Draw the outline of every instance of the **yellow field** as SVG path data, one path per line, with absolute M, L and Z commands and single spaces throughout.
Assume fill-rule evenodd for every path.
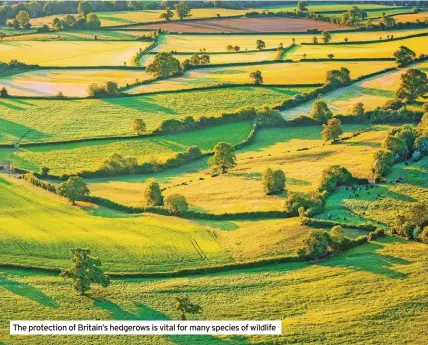
M 421 12 L 419 13 L 405 14 L 399 15 L 392 17 L 398 22 L 414 22 L 417 20 L 421 21 L 422 22 L 428 20 L 428 12 Z
M 321 83 L 325 82 L 325 75 L 328 70 L 337 69 L 344 67 L 348 68 L 351 72 L 351 78 L 355 78 L 394 66 L 393 62 L 376 61 L 368 63 L 366 62 L 331 62 L 262 64 L 258 65 L 202 69 L 194 70 L 187 72 L 184 76 L 156 82 L 150 84 L 137 86 L 129 90 L 128 93 L 135 94 L 156 91 L 188 89 L 198 87 L 217 85 L 225 83 L 243 84 L 251 82 L 249 74 L 254 71 L 261 71 L 265 84 L 302 84 Z
M 408 69 L 402 69 L 386 73 L 379 76 L 375 76 L 352 85 L 326 94 L 323 98 L 328 104 L 331 110 L 337 114 L 350 114 L 354 105 L 358 102 L 362 102 L 366 110 L 372 110 L 379 106 L 383 105 L 389 100 L 394 99 L 396 90 L 400 84 L 400 76 Z M 310 112 L 313 102 L 307 102 L 295 108 L 283 111 L 282 114 L 287 119 L 295 118 L 301 114 L 307 114 Z M 415 65 L 410 68 L 420 69 L 426 73 L 428 69 L 428 62 L 424 62 Z M 414 109 L 416 105 L 409 105 L 408 109 Z
M 252 50 L 256 49 L 256 40 L 260 39 L 264 41 L 267 48 L 277 48 L 281 42 L 286 47 L 292 43 L 292 38 L 295 38 L 295 44 L 308 43 L 312 43 L 312 38 L 316 35 L 321 43 L 321 34 L 281 34 L 273 35 L 269 34 L 251 35 L 184 35 L 161 35 L 159 44 L 153 51 L 163 51 L 168 52 L 172 51 L 183 52 L 198 52 L 204 48 L 209 52 L 214 52 L 227 51 L 227 45 L 238 46 L 243 50 Z M 379 36 L 386 40 L 386 35 L 392 35 L 396 38 L 421 33 L 428 32 L 428 29 L 421 29 L 399 30 L 383 31 L 332 33 L 332 42 L 344 42 L 345 36 L 350 41 L 360 41 L 379 40 Z
M 413 50 L 418 55 L 422 53 L 428 53 L 428 36 L 396 41 L 375 43 L 366 45 L 362 44 L 354 45 L 350 44 L 337 46 L 318 44 L 320 45 L 301 46 L 286 54 L 286 58 L 295 60 L 303 58 L 305 53 L 307 59 L 327 58 L 327 54 L 334 54 L 334 58 L 364 58 L 369 56 L 371 58 L 392 58 L 395 51 L 401 46 L 405 46 Z
M 118 83 L 119 87 L 124 86 L 128 83 L 131 84 L 135 83 L 137 78 L 140 81 L 149 79 L 152 77 L 144 71 L 128 70 L 118 70 L 87 69 L 83 70 L 39 70 L 18 74 L 12 75 L 0 81 L 1 86 L 7 88 L 9 95 L 18 96 L 53 96 L 60 92 L 67 97 L 84 97 L 88 96 L 88 86 L 93 83 L 104 84 L 108 81 L 114 81 Z
M 10 62 L 13 58 L 27 64 L 38 64 L 42 66 L 123 66 L 125 61 L 126 65 L 131 65 L 133 56 L 141 49 L 145 49 L 151 42 L 101 42 L 103 41 L 89 42 L 78 41 L 72 42 L 44 42 L 40 41 L 30 42 L 5 41 L 0 43 L 0 61 Z

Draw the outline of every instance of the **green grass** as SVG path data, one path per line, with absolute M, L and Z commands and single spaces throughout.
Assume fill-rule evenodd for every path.
M 188 294 L 193 301 L 203 306 L 203 313 L 192 318 L 200 320 L 283 320 L 283 334 L 279 336 L 146 336 L 109 336 L 108 343 L 112 345 L 173 345 L 204 344 L 217 345 L 243 345 L 275 343 L 279 344 L 342 345 L 366 344 L 370 345 L 411 344 L 425 344 L 428 306 L 428 274 L 426 268 L 427 244 L 409 243 L 398 239 L 388 238 L 352 249 L 347 253 L 314 263 L 288 264 L 202 276 L 167 279 L 114 279 L 107 289 L 94 289 L 91 293 L 91 298 L 79 297 L 73 294 L 70 283 L 58 277 L 20 270 L 0 270 L 0 290 L 2 294 L 2 314 L 0 318 L 0 339 L 7 345 L 23 345 L 46 344 L 47 336 L 9 336 L 9 319 L 107 320 L 177 320 L 179 316 L 174 307 L 174 296 Z M 55 336 L 55 344 L 105 344 L 107 338 L 96 336 Z
M 383 17 L 382 16 L 384 12 L 387 16 L 392 16 L 397 14 L 406 13 L 412 13 L 412 8 L 386 8 L 384 9 L 367 11 L 367 19 Z M 330 17 L 338 17 L 342 14 L 338 13 L 321 13 L 322 15 Z
M 298 93 L 308 91 L 308 88 L 294 88 L 290 89 L 273 87 L 267 88 L 241 87 L 237 88 L 188 92 L 147 96 L 86 100 L 25 100 L 14 98 L 5 99 L 0 101 L 0 143 L 10 143 L 24 137 L 22 142 L 66 140 L 91 137 L 102 137 L 118 135 L 132 135 L 131 123 L 134 118 L 143 118 L 147 125 L 148 130 L 156 129 L 163 120 L 174 118 L 179 119 L 188 116 L 211 116 L 218 115 L 224 112 L 232 112 L 239 108 L 246 106 L 261 106 L 265 104 L 271 105 L 276 104 Z
M 135 31 L 127 31 L 105 30 L 72 30 L 70 31 L 53 32 L 41 33 L 34 33 L 16 36 L 11 36 L 3 38 L 6 41 L 95 41 L 95 36 L 97 36 L 97 40 L 136 40 L 139 36 L 147 35 L 147 33 Z
M 85 170 L 96 170 L 104 160 L 114 153 L 118 153 L 124 157 L 136 157 L 140 163 L 154 159 L 161 162 L 178 152 L 185 152 L 189 146 L 196 145 L 203 151 L 212 150 L 219 141 L 226 141 L 234 145 L 239 143 L 249 135 L 251 125 L 250 121 L 242 123 L 233 123 L 195 131 L 169 135 L 121 141 L 107 140 L 98 142 L 75 143 L 21 148 L 14 158 L 15 166 L 21 168 L 39 171 L 41 167 L 49 167 L 54 175 L 70 174 Z

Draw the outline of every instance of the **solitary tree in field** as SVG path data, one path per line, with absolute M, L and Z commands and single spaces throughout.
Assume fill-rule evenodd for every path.
M 401 46 L 393 55 L 395 59 L 398 66 L 399 67 L 404 67 L 408 65 L 414 61 L 416 57 L 416 55 L 414 51 L 405 46 Z
M 78 9 L 77 10 L 79 15 L 85 17 L 90 13 L 92 12 L 92 7 L 90 3 L 85 1 L 80 1 L 78 5 Z
M 3 40 L 6 36 L 6 34 L 2 32 L 0 32 L 0 40 Z
M 312 40 L 314 44 L 318 44 L 318 39 L 315 35 L 312 39 Z
M 8 92 L 6 88 L 5 87 L 2 87 L 1 91 L 0 89 L 0 98 L 7 98 L 8 96 Z
M 323 124 L 323 129 L 321 133 L 324 141 L 326 142 L 330 141 L 334 142 L 338 141 L 343 133 L 343 130 L 341 125 L 341 121 L 333 118 L 333 119 L 328 120 L 327 124 Z
M 249 74 L 251 80 L 252 80 L 255 85 L 259 85 L 263 84 L 263 80 L 262 73 L 259 71 L 255 71 L 257 72 L 251 72 L 250 75 Z
M 132 129 L 135 131 L 138 136 L 146 130 L 146 126 L 145 122 L 141 119 L 134 119 L 132 123 Z
M 224 142 L 219 142 L 214 149 L 214 155 L 210 158 L 208 162 L 211 167 L 213 172 L 223 174 L 227 172 L 232 167 L 236 166 L 236 157 L 234 153 L 234 149 L 232 145 L 228 143 Z
M 232 52 L 234 49 L 235 48 L 231 45 L 228 45 L 227 47 L 227 51 Z
M 334 57 L 334 54 L 328 54 L 328 58 L 331 59 L 335 58 Z
M 279 194 L 283 192 L 285 187 L 285 180 L 286 180 L 284 172 L 281 170 L 277 170 L 273 171 L 271 168 L 267 168 L 264 172 L 262 177 L 263 185 L 264 192 L 268 195 Z
M 321 123 L 325 123 L 332 117 L 332 113 L 328 107 L 325 101 L 321 99 L 318 99 L 313 103 L 311 112 L 310 113 L 310 117 L 321 122 Z
M 27 11 L 22 11 L 24 10 L 20 11 L 19 12 L 16 17 L 16 19 L 19 24 L 22 28 L 26 28 L 24 27 L 29 23 L 30 17 Z
M 261 40 L 257 40 L 256 43 L 256 49 L 259 50 L 263 50 L 265 47 L 265 42 Z
M 201 313 L 202 309 L 203 308 L 199 305 L 191 302 L 189 296 L 185 295 L 187 296 L 179 297 L 175 297 L 175 305 L 176 309 L 180 314 L 180 319 L 183 320 L 187 320 L 186 314 L 194 314 Z
M 152 63 L 147 66 L 146 72 L 151 74 L 157 77 L 166 77 L 171 76 L 181 71 L 180 61 L 173 57 L 172 53 L 163 52 L 157 54 L 154 59 Z
M 190 10 L 187 4 L 184 0 L 181 0 L 179 3 L 174 5 L 175 10 L 177 15 L 181 20 L 185 18 L 191 17 Z
M 103 270 L 100 267 L 102 262 L 97 258 L 90 257 L 91 251 L 90 249 L 84 249 L 76 248 L 69 251 L 73 256 L 73 263 L 70 269 L 62 269 L 61 274 L 62 277 L 72 279 L 74 290 L 80 295 L 86 295 L 86 292 L 91 289 L 91 284 L 98 284 L 106 288 L 110 283 L 109 276 L 104 274 Z
M 162 206 L 163 204 L 163 198 L 160 187 L 159 183 L 153 178 L 149 178 L 145 184 L 145 188 L 143 196 L 145 206 Z
M 364 108 L 364 104 L 361 102 L 356 102 L 358 103 L 354 104 L 352 111 L 352 115 L 355 116 L 360 117 L 364 116 L 365 112 Z
M 423 96 L 428 92 L 428 80 L 426 74 L 420 70 L 416 69 L 410 69 L 401 75 L 401 83 L 399 87 L 396 92 L 396 98 L 404 103 L 411 103 L 415 102 L 418 97 Z
M 80 176 L 72 176 L 65 182 L 61 184 L 58 188 L 58 194 L 65 197 L 71 201 L 73 206 L 75 205 L 75 201 L 82 200 L 90 194 L 89 190 L 86 184 Z
M 165 199 L 164 209 L 165 208 L 170 214 L 178 215 L 183 213 L 187 211 L 188 209 L 188 205 L 187 201 L 185 197 L 179 194 L 174 194 L 169 196 Z
M 348 38 L 346 36 L 344 39 L 345 43 L 349 42 L 348 41 Z
M 240 51 L 240 47 L 238 46 L 234 46 L 233 49 L 235 52 L 239 52 Z
M 324 31 L 323 33 L 322 31 L 322 37 L 323 35 L 322 39 L 324 43 L 327 43 L 331 41 L 331 36 L 329 32 L 328 31 Z
M 165 19 L 167 21 L 171 20 L 174 15 L 173 11 L 171 10 L 169 6 L 166 6 L 165 8 L 165 12 L 160 15 L 161 20 L 162 19 Z
M 297 10 L 300 11 L 307 11 L 308 2 L 304 0 L 299 0 L 297 4 Z

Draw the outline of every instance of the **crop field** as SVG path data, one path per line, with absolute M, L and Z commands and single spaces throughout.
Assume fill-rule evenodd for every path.
M 23 73 L 13 75 L 0 79 L 0 86 L 7 88 L 10 95 L 17 96 L 55 96 L 60 92 L 67 97 L 88 97 L 88 88 L 92 83 L 103 85 L 108 81 L 113 81 L 117 83 L 119 87 L 135 83 L 136 80 L 141 81 L 146 80 L 152 77 L 144 71 L 129 70 L 95 69 L 62 70 L 60 69 L 45 69 L 41 70 L 35 70 Z
M 169 35 L 163 35 L 159 37 L 159 44 L 152 50 L 157 52 L 160 51 L 168 52 L 172 51 L 177 52 L 199 52 L 202 48 L 209 52 L 226 52 L 227 45 L 239 46 L 241 51 L 248 50 L 255 50 L 257 38 L 265 42 L 267 48 L 277 48 L 281 42 L 284 47 L 291 45 L 293 37 L 296 44 L 307 43 L 311 43 L 314 36 L 318 37 L 319 42 L 322 42 L 321 38 L 321 34 L 262 34 L 258 36 L 250 35 L 227 35 L 223 36 L 215 35 L 190 35 L 182 34 L 176 35 L 173 34 Z M 363 32 L 337 32 L 331 33 L 332 38 L 331 42 L 344 42 L 345 37 L 350 41 L 376 41 L 381 37 L 385 40 L 387 35 L 392 35 L 396 38 L 423 33 L 428 33 L 428 29 L 422 28 L 420 29 L 398 30 Z
M 10 98 L 0 101 L 0 143 L 11 143 L 20 139 L 22 143 L 68 140 L 83 138 L 134 135 L 131 126 L 133 118 L 143 118 L 149 131 L 157 129 L 163 120 L 174 118 L 181 119 L 190 116 L 198 117 L 202 115 L 209 116 L 217 116 L 224 112 L 232 112 L 243 107 L 251 106 L 259 107 L 265 104 L 277 104 L 297 94 L 311 90 L 311 88 L 292 88 L 266 87 L 260 88 L 248 86 L 226 89 L 192 91 L 179 93 L 103 99 L 65 100 L 25 100 L 17 98 Z
M 362 58 L 367 57 L 367 51 L 370 51 L 370 57 L 375 58 L 392 58 L 394 53 L 399 47 L 404 45 L 419 54 L 420 54 L 426 51 L 424 47 L 428 45 L 428 37 L 419 37 L 387 42 L 385 37 L 383 42 L 368 44 L 367 45 L 363 44 L 325 45 L 321 44 L 308 46 L 298 46 L 297 48 L 286 54 L 286 58 L 295 60 L 304 58 L 305 54 L 307 59 L 312 59 L 327 58 L 328 54 L 333 54 L 335 58 L 339 59 L 344 58 Z
M 354 105 L 359 102 L 363 103 L 366 110 L 372 110 L 381 105 L 385 104 L 386 101 L 394 99 L 396 91 L 400 84 L 400 77 L 407 69 L 388 72 L 379 76 L 375 76 L 359 82 L 355 83 L 350 86 L 329 93 L 322 98 L 328 103 L 333 113 L 340 114 L 350 114 Z M 302 114 L 307 114 L 310 112 L 313 102 L 308 102 L 297 107 L 283 111 L 282 115 L 288 119 L 294 118 Z M 422 62 L 413 67 L 426 72 L 428 68 L 428 62 Z M 420 108 L 420 105 L 409 105 L 409 108 Z
M 403 22 L 414 22 L 418 20 L 422 22 L 428 20 L 428 12 L 419 12 L 421 13 L 406 14 L 394 16 L 394 18 L 396 21 Z
M 3 39 L 5 41 L 84 41 L 107 40 L 120 41 L 135 40 L 140 37 L 149 33 L 138 31 L 127 31 L 105 30 L 74 30 L 72 31 L 51 32 L 41 33 L 36 33 L 22 34 L 18 36 L 8 36 Z
M 386 16 L 394 16 L 398 14 L 408 13 L 412 13 L 413 9 L 409 7 L 405 8 L 406 7 L 403 7 L 399 8 L 390 8 L 382 9 L 370 10 L 366 11 L 367 13 L 367 19 L 380 18 L 385 13 Z M 322 15 L 330 17 L 338 17 L 342 14 L 341 13 L 337 13 L 325 12 L 326 13 L 321 13 Z M 396 17 L 393 18 L 396 19 Z
M 47 41 L 49 42 L 39 41 L 30 42 L 16 41 L 4 41 L 0 43 L 0 61 L 8 62 L 13 59 L 18 59 L 22 62 L 28 64 L 38 64 L 41 66 L 115 66 L 132 65 L 132 57 L 141 49 L 145 49 L 151 42 L 105 42 L 99 41 L 90 43 L 81 41 L 65 42 L 61 41 L 57 42 Z
M 317 22 L 312 20 L 276 17 L 270 18 L 246 18 L 220 18 L 205 20 L 196 20 L 180 22 L 168 22 L 153 24 L 145 24 L 133 27 L 136 29 L 160 29 L 170 32 L 197 33 L 222 33 L 279 32 L 300 32 L 309 29 L 317 29 L 321 31 L 326 30 L 345 30 L 346 28 L 323 22 Z
M 333 69 L 338 69 L 342 66 L 348 68 L 351 72 L 351 77 L 355 78 L 382 70 L 394 66 L 394 62 L 384 61 L 372 61 L 369 66 L 364 62 L 342 62 L 329 61 L 325 62 L 287 63 L 264 64 L 245 66 L 221 67 L 196 69 L 185 73 L 185 75 L 165 80 L 157 81 L 149 84 L 145 84 L 130 88 L 126 91 L 131 94 L 138 94 L 156 91 L 177 90 L 191 89 L 197 87 L 205 87 L 224 84 L 246 84 L 251 83 L 249 76 L 250 73 L 258 70 L 262 72 L 264 83 L 270 85 L 296 84 L 300 85 L 318 83 L 324 83 L 326 72 Z
M 308 3 L 308 11 L 320 13 L 326 12 L 337 11 L 345 11 L 349 10 L 349 4 L 342 4 L 331 2 L 321 2 L 313 1 Z M 375 4 L 361 3 L 357 6 L 362 10 L 368 11 L 385 10 L 391 10 L 399 8 L 404 8 L 399 6 L 380 4 Z M 278 5 L 262 6 L 258 9 L 277 12 L 282 10 L 285 11 L 293 11 L 295 8 L 294 4 L 290 4 L 288 5 Z
M 124 141 L 107 140 L 99 142 L 94 142 L 63 144 L 29 147 L 23 147 L 15 154 L 16 158 L 15 165 L 21 168 L 38 171 L 45 166 L 50 167 L 51 173 L 59 176 L 66 173 L 70 174 L 85 170 L 96 170 L 104 160 L 114 153 L 118 153 L 124 157 L 136 157 L 140 163 L 153 160 L 163 161 L 178 152 L 185 152 L 191 145 L 196 145 L 203 151 L 212 150 L 217 143 L 226 140 L 232 144 L 237 144 L 246 138 L 250 131 L 251 123 L 247 122 L 242 123 L 238 122 L 186 133 L 171 134 L 158 137 L 150 137 Z

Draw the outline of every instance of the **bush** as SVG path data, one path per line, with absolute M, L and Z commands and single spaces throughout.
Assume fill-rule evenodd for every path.
M 321 259 L 327 256 L 329 252 L 330 241 L 330 237 L 327 231 L 323 230 L 311 230 L 306 238 L 304 239 L 302 248 L 298 249 L 297 253 L 299 257 L 307 259 L 316 260 Z
M 181 214 L 187 211 L 188 209 L 188 204 L 186 198 L 183 196 L 178 194 L 174 194 L 172 195 L 171 195 L 166 198 L 164 207 L 170 214 L 177 215 Z
M 291 216 L 298 216 L 299 214 L 298 210 L 302 207 L 306 210 L 304 215 L 310 216 L 321 213 L 323 212 L 325 204 L 325 195 L 317 192 L 311 192 L 307 193 L 301 192 L 289 192 L 286 200 L 285 207 L 286 212 Z
M 388 135 L 386 139 L 385 139 L 383 143 L 383 147 L 387 150 L 391 151 L 394 155 L 394 156 L 397 155 L 398 159 L 396 160 L 405 160 L 407 157 L 409 153 L 408 148 L 406 142 L 402 139 L 396 136 L 390 135 Z
M 285 180 L 286 180 L 284 172 L 281 170 L 277 170 L 273 171 L 271 168 L 267 168 L 264 172 L 262 177 L 263 183 L 264 192 L 268 195 L 270 195 L 279 194 L 283 192 L 285 187 Z
M 422 242 L 428 244 L 428 226 L 425 226 L 421 232 L 418 236 L 418 239 Z
M 94 83 L 88 86 L 88 93 L 90 97 L 95 98 L 101 98 L 112 97 L 116 96 L 120 94 L 119 89 L 117 83 L 111 81 L 107 81 L 105 85 L 101 85 Z
M 374 154 L 372 171 L 374 175 L 374 180 L 377 181 L 388 174 L 390 171 L 394 162 L 394 155 L 391 151 L 387 150 L 383 150 L 381 149 Z
M 321 191 L 326 191 L 330 193 L 334 191 L 336 187 L 349 184 L 353 182 L 353 177 L 351 173 L 345 168 L 338 165 L 333 165 L 323 170 L 322 177 L 318 191 L 323 192 Z
M 325 101 L 321 99 L 318 99 L 313 103 L 312 108 L 310 115 L 310 117 L 322 123 L 326 123 L 332 116 L 332 113 L 328 107 Z
M 154 206 L 162 206 L 163 204 L 163 197 L 160 189 L 160 185 L 158 184 L 154 178 L 149 178 L 151 179 L 148 179 L 145 185 L 145 189 L 143 195 L 144 205 L 149 207 Z
M 385 232 L 384 229 L 380 228 L 379 228 L 375 230 L 370 232 L 368 236 L 368 240 L 371 241 L 376 239 L 380 237 L 384 237 L 385 236 Z

